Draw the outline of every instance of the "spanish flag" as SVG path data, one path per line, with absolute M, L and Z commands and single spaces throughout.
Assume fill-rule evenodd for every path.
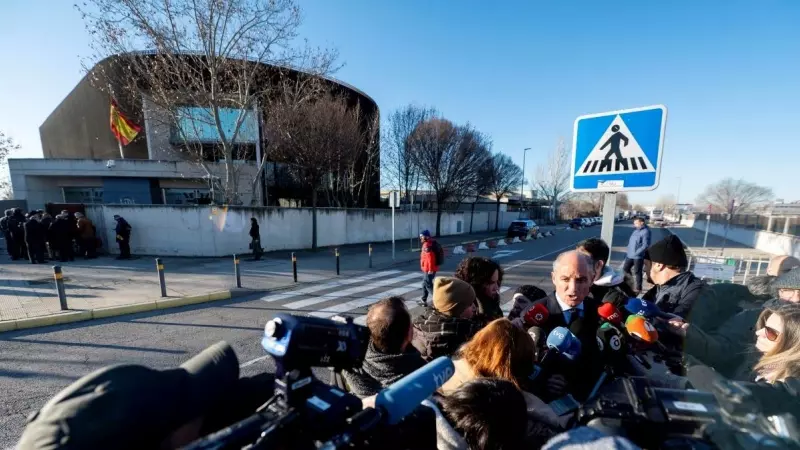
M 110 110 L 110 126 L 113 134 L 122 145 L 128 145 L 138 134 L 141 130 L 141 127 L 129 120 L 120 110 L 116 102 L 112 98 Z

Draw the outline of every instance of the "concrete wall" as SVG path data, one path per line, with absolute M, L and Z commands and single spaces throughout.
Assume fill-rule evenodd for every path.
M 747 245 L 761 251 L 776 255 L 791 255 L 800 258 L 800 238 L 795 236 L 778 233 L 733 227 L 728 228 L 727 238 L 733 241 Z M 704 232 L 706 228 L 706 220 L 701 218 L 689 217 L 682 220 L 681 224 L 700 230 Z M 725 229 L 724 225 L 712 222 L 709 227 L 709 233 L 720 236 L 725 236 Z
M 173 206 L 156 205 L 86 205 L 86 214 L 95 224 L 106 249 L 116 254 L 114 214 L 124 217 L 132 225 L 131 248 L 134 253 L 150 255 L 177 256 L 223 256 L 235 253 L 248 253 L 250 218 L 254 217 L 259 221 L 262 244 L 266 251 L 310 248 L 312 243 L 312 210 L 308 208 L 272 208 Z M 317 229 L 318 246 L 330 246 L 391 240 L 391 210 L 386 210 L 318 208 Z M 409 213 L 395 212 L 395 240 L 416 238 L 423 229 L 435 230 L 436 216 L 435 212 Z M 462 212 L 442 213 L 441 235 L 463 234 L 468 232 L 469 214 Z M 474 232 L 493 230 L 495 213 L 475 213 Z M 501 233 L 515 217 L 516 213 L 501 213 Z

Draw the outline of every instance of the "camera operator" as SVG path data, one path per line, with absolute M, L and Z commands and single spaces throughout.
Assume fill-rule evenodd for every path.
M 602 301 L 610 291 L 615 291 L 623 294 L 627 297 L 637 297 L 629 282 L 626 278 L 626 274 L 617 272 L 611 267 L 607 265 L 610 255 L 610 248 L 602 239 L 596 238 L 589 238 L 579 243 L 576 249 L 590 258 L 592 267 L 594 274 L 591 290 L 592 297 L 598 301 Z
M 160 371 L 137 365 L 117 365 L 101 369 L 81 378 L 52 398 L 38 411 L 29 417 L 27 425 L 17 446 L 17 450 L 106 448 L 125 449 L 159 448 L 166 449 L 179 448 L 206 434 L 246 417 L 272 395 L 274 378 L 270 375 L 239 379 L 239 364 L 235 354 L 227 343 L 220 342 L 202 352 L 177 368 Z
M 413 336 L 413 329 L 410 315 L 404 304 L 403 297 L 388 297 L 371 306 L 367 315 L 366 324 L 370 331 L 370 340 L 362 367 L 341 372 L 350 392 L 359 397 L 365 397 L 377 394 L 382 388 L 386 387 L 426 364 L 418 351 L 410 344 Z

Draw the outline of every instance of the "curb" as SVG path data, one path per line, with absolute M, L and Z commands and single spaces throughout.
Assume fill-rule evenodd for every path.
M 68 311 L 51 315 L 6 321 L 0 321 L 0 332 L 21 330 L 93 320 L 151 311 L 161 310 L 234 298 L 261 292 L 265 290 L 232 289 L 208 294 L 165 299 L 140 303 L 100 308 L 91 310 Z

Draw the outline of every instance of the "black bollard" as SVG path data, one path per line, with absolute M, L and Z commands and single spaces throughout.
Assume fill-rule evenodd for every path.
M 236 286 L 237 288 L 241 288 L 242 286 L 241 282 L 240 261 L 239 257 L 235 254 L 233 256 L 234 262 L 234 266 L 236 282 Z
M 295 283 L 298 279 L 297 274 L 297 259 L 294 252 L 293 254 L 292 252 L 292 263 L 293 279 Z
M 55 265 L 57 266 L 53 266 L 54 276 L 56 284 L 57 292 L 60 304 L 60 310 L 68 310 L 62 271 L 61 266 Z
M 337 248 L 335 249 L 336 265 L 336 272 L 337 276 L 340 275 L 340 256 L 339 249 Z
M 155 261 L 156 261 L 157 271 L 159 277 L 159 281 L 161 293 L 161 297 L 167 297 L 167 293 L 166 288 L 164 272 L 164 266 L 160 258 L 156 258 Z
M 373 250 L 371 242 L 368 247 L 369 261 L 369 268 L 372 268 L 372 254 Z

